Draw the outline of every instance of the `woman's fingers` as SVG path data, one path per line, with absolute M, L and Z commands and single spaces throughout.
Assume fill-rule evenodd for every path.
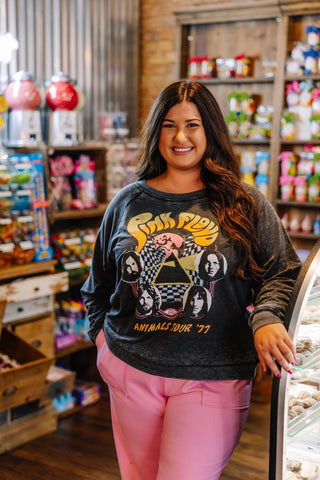
M 295 360 L 295 350 L 294 345 L 288 333 L 282 324 L 270 324 L 260 328 L 256 331 L 254 336 L 255 346 L 263 369 L 265 372 L 266 365 L 280 379 L 280 373 L 279 366 L 291 374 L 292 372 L 292 366 Z

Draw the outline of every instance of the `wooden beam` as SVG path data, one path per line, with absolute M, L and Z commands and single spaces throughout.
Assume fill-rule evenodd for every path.
M 248 4 L 247 2 L 231 2 L 222 4 L 208 5 L 202 5 L 186 7 L 180 7 L 173 10 L 175 16 L 178 23 L 182 25 L 210 23 L 235 22 L 247 20 L 255 20 L 279 17 L 284 14 L 289 15 L 311 14 L 320 13 L 320 0 L 266 0 Z
M 279 1 L 281 8 L 283 14 L 294 15 L 302 15 L 320 13 L 320 0 L 310 0 L 306 1 L 296 0 L 281 0 Z
M 190 24 L 213 23 L 232 22 L 236 22 L 245 20 L 275 18 L 281 15 L 281 10 L 278 0 L 267 0 L 265 1 L 260 1 L 259 4 L 253 3 L 250 4 L 242 2 L 233 2 L 222 4 L 193 6 L 183 8 L 183 7 L 174 9 L 173 12 L 176 17 L 177 22 L 183 25 Z

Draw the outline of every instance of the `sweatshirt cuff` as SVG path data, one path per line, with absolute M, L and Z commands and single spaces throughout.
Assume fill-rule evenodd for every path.
M 282 323 L 281 319 L 276 315 L 272 312 L 268 310 L 262 310 L 255 313 L 253 313 L 251 317 L 249 319 L 249 326 L 251 327 L 253 334 L 254 334 L 256 330 L 263 326 L 276 323 Z

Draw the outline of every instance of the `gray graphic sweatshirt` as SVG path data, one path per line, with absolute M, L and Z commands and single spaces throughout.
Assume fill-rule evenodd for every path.
M 147 373 L 166 377 L 196 380 L 215 380 L 248 379 L 253 377 L 258 358 L 253 343 L 253 332 L 261 326 L 282 321 L 292 289 L 300 268 L 300 263 L 280 220 L 270 203 L 257 189 L 245 184 L 246 189 L 258 206 L 258 238 L 261 242 L 263 254 L 262 265 L 266 271 L 259 284 L 235 278 L 232 274 L 237 255 L 230 241 L 221 230 L 217 219 L 210 210 L 204 190 L 183 194 L 164 193 L 154 189 L 141 180 L 122 189 L 114 198 L 106 210 L 95 244 L 90 275 L 81 290 L 90 323 L 89 335 L 93 342 L 101 329 L 113 354 L 130 365 Z

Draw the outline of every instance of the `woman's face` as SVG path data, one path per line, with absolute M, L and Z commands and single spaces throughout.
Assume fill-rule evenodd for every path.
M 205 270 L 209 276 L 210 277 L 214 277 L 214 275 L 218 272 L 219 268 L 219 261 L 217 255 L 213 254 L 209 254 L 206 261 L 204 265 Z
M 199 170 L 201 166 L 201 161 L 205 153 L 207 142 L 204 128 L 202 122 L 201 116 L 197 107 L 193 102 L 182 102 L 172 107 L 168 112 L 162 124 L 159 141 L 159 149 L 161 154 L 166 161 L 168 171 L 173 170 Z
M 198 315 L 200 314 L 204 304 L 204 301 L 198 291 L 192 298 L 191 297 L 190 303 L 192 310 L 192 314 L 194 315 Z

